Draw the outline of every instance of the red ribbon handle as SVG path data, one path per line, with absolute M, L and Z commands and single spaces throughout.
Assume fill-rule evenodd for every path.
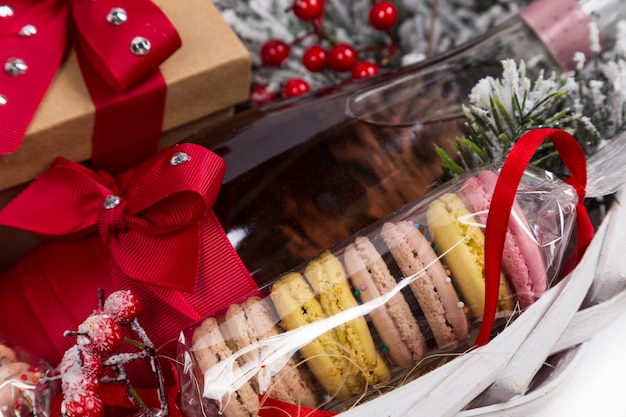
M 490 338 L 497 308 L 500 275 L 502 259 L 502 251 L 511 210 L 520 181 L 525 170 L 537 148 L 547 139 L 551 140 L 571 175 L 566 182 L 575 188 L 578 197 L 576 222 L 577 228 L 577 243 L 576 252 L 573 256 L 577 263 L 594 236 L 594 230 L 584 203 L 587 180 L 586 159 L 584 152 L 574 137 L 563 130 L 550 128 L 543 128 L 529 131 L 522 136 L 513 146 L 504 163 L 497 181 L 492 198 L 491 207 L 496 208 L 489 211 L 485 232 L 485 307 L 483 321 L 474 346 L 480 346 L 486 344 Z

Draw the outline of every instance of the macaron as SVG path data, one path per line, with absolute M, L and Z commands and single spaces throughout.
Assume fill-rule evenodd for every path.
M 5 345 L 0 344 L 0 367 L 9 363 L 15 362 L 16 360 L 16 355 L 14 350 L 9 347 Z
M 199 327 L 194 331 L 192 338 L 192 346 L 190 350 L 194 357 L 198 368 L 202 374 L 206 373 L 209 369 L 217 364 L 221 361 L 232 356 L 232 351 L 228 346 L 221 331 L 217 319 L 210 317 L 203 321 Z M 220 412 L 226 417 L 250 417 L 258 415 L 258 411 L 260 407 L 258 395 L 254 390 L 251 384 L 246 381 L 235 391 L 229 394 L 224 395 L 219 404 Z M 234 362 L 234 371 L 238 371 L 238 364 Z
M 521 309 L 525 309 L 544 293 L 547 287 L 547 274 L 540 247 L 527 221 L 521 206 L 515 200 L 513 207 L 506 234 L 502 258 L 503 269 L 512 286 Z M 470 177 L 464 181 L 458 194 L 468 209 L 473 212 L 476 219 L 481 225 L 486 225 L 488 213 L 491 203 L 491 199 L 499 176 L 492 171 L 486 170 L 481 172 L 475 177 Z
M 382 235 L 394 259 L 405 277 L 412 277 L 409 286 L 418 302 L 432 332 L 438 347 L 443 349 L 455 347 L 461 342 L 466 341 L 468 336 L 468 323 L 464 310 L 464 304 L 459 300 L 456 290 L 437 256 L 433 250 L 431 244 L 412 222 L 400 222 L 396 223 L 386 222 L 382 228 Z
M 228 344 L 232 346 L 233 351 L 241 350 L 262 340 L 279 334 L 281 330 L 277 324 L 278 319 L 274 310 L 268 301 L 259 297 L 252 297 L 239 304 L 233 304 L 227 310 L 221 328 Z M 258 375 L 252 381 L 253 386 L 257 392 L 285 402 L 310 408 L 316 407 L 317 399 L 312 387 L 310 379 L 296 363 L 296 359 L 292 357 L 287 362 L 276 374 L 266 378 Z M 240 356 L 240 365 L 247 363 L 257 363 L 259 359 L 258 350 L 253 350 Z
M 457 195 L 450 193 L 442 195 L 430 203 L 427 210 L 427 219 L 428 229 L 434 244 L 445 263 L 452 273 L 451 277 L 454 285 L 461 292 L 463 300 L 475 318 L 481 320 L 484 314 L 485 294 L 484 267 L 484 234 L 476 220 Z M 498 306 L 499 310 L 512 310 L 514 306 L 514 298 L 508 282 L 501 273 Z
M 339 259 L 328 250 L 309 262 L 304 272 L 306 278 L 319 298 L 324 313 L 329 317 L 352 308 L 358 307 L 358 303 L 352 292 L 345 270 Z M 354 365 L 350 371 L 364 377 L 368 386 L 375 386 L 390 379 L 390 370 L 386 361 L 377 349 L 368 325 L 364 317 L 359 317 L 353 320 L 335 327 L 333 331 L 335 339 L 341 343 L 350 354 L 350 359 Z
M 384 345 L 391 360 L 396 366 L 403 368 L 412 366 L 424 358 L 428 349 L 426 342 L 415 317 L 402 293 L 398 293 L 388 300 L 384 305 L 373 310 L 369 314 L 372 324 Z M 353 287 L 357 291 L 362 302 L 368 302 L 392 291 L 397 284 L 388 267 L 368 237 L 361 236 L 356 238 L 353 244 L 347 246 L 343 255 L 343 260 Z
M 299 349 L 308 366 L 331 397 L 339 399 L 346 399 L 353 395 L 363 394 L 367 387 L 371 387 L 389 380 L 391 376 L 387 362 L 377 349 L 367 323 L 363 317 L 338 325 Z M 337 258 L 329 252 L 325 252 L 317 258 L 309 262 L 304 271 L 304 276 L 296 272 L 289 273 L 277 281 L 272 287 L 270 296 L 281 321 L 280 325 L 289 331 L 329 317 L 358 305 L 350 287 L 343 266 Z
M 320 383 L 331 397 L 339 399 L 346 399 L 363 389 L 363 378 L 353 374 L 350 370 L 352 365 L 347 354 L 347 350 L 333 337 L 333 332 L 329 331 L 312 340 L 299 349 L 304 361 Z M 293 330 L 322 319 L 327 318 L 321 305 L 315 296 L 309 284 L 300 273 L 292 272 L 280 278 L 272 287 L 270 295 L 275 308 L 280 318 L 280 325 L 287 330 Z
M 0 415 L 5 415 L 3 410 L 12 409 L 13 405 L 25 399 L 24 396 L 30 394 L 25 394 L 26 386 L 30 386 L 30 389 L 34 392 L 37 387 L 37 380 L 30 364 L 19 361 L 13 361 L 3 364 L 0 368 Z

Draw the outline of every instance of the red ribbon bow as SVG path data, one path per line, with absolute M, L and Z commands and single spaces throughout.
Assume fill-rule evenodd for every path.
M 113 272 L 148 283 L 189 292 L 193 292 L 200 263 L 214 267 L 225 262 L 228 249 L 235 265 L 230 271 L 245 269 L 223 235 L 223 230 L 210 210 L 219 192 L 225 169 L 225 163 L 220 157 L 198 145 L 184 144 L 161 152 L 140 166 L 114 178 L 104 172 L 94 172 L 79 164 L 59 158 L 50 170 L 39 177 L 0 213 L 0 223 L 30 231 L 48 237 L 62 237 L 75 238 L 98 231 L 105 246 L 109 250 Z M 209 249 L 210 243 L 218 246 L 220 242 L 227 246 L 226 250 Z
M 85 80 L 92 96 L 100 98 L 100 105 L 108 99 L 101 92 L 108 89 L 118 93 L 157 73 L 159 65 L 181 46 L 181 41 L 175 29 L 159 8 L 149 0 L 126 1 L 122 0 L 14 0 L 3 6 L 0 18 L 0 65 L 17 62 L 16 72 L 11 74 L 6 70 L 0 72 L 0 94 L 4 105 L 0 105 L 0 155 L 18 150 L 25 132 L 67 52 L 71 33 L 74 38 L 74 44 Z M 143 37 L 150 42 L 149 52 L 143 55 L 131 52 L 131 43 L 137 37 Z M 120 24 L 107 16 L 117 9 L 123 9 L 116 15 L 128 18 Z
M 145 313 L 141 318 L 142 325 L 162 354 L 171 357 L 176 356 L 176 341 L 181 330 L 241 299 L 258 293 L 258 287 L 243 264 L 211 209 L 219 191 L 225 170 L 225 162 L 207 149 L 195 144 L 183 144 L 157 152 L 142 164 L 115 177 L 103 172 L 95 172 L 79 164 L 59 158 L 50 170 L 34 180 L 30 185 L 0 212 L 0 224 L 27 230 L 52 238 L 44 241 L 3 274 L 0 295 L 0 316 L 13 316 L 0 324 L 0 333 L 18 345 L 28 346 L 32 354 L 54 364 L 59 362 L 63 354 L 74 342 L 63 335 L 64 331 L 74 329 L 93 311 L 98 289 L 103 289 L 106 294 L 122 289 L 132 290 L 141 301 Z M 154 383 L 152 370 L 137 367 L 135 376 L 142 386 Z

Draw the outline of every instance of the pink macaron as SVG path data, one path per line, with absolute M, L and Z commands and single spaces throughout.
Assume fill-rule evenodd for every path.
M 533 233 L 519 204 L 514 202 L 504 244 L 502 262 L 504 272 L 514 289 L 520 308 L 525 309 L 544 293 L 547 287 L 547 278 L 546 269 L 539 244 L 535 238 Z M 475 177 L 471 177 L 465 180 L 458 195 L 469 210 L 473 213 L 476 220 L 485 226 L 492 197 L 498 177 L 494 172 L 486 170 L 481 172 Z

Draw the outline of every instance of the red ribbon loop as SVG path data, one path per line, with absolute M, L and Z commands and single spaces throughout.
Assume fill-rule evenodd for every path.
M 2 19 L 3 26 L 0 30 L 0 64 L 16 58 L 22 60 L 28 68 L 21 74 L 10 75 L 5 71 L 0 71 L 0 94 L 4 96 L 6 104 L 0 107 L 0 155 L 17 150 L 34 115 L 68 50 L 68 32 L 73 32 L 76 49 L 85 80 L 88 86 L 94 78 L 103 79 L 114 91 L 124 91 L 158 72 L 158 66 L 181 46 L 181 41 L 175 29 L 159 8 L 149 0 L 97 0 L 15 0 L 9 3 L 12 13 Z M 131 43 L 135 37 L 145 37 L 150 43 L 150 51 L 144 55 L 137 55 L 131 51 Z M 107 16 L 115 8 L 123 8 L 128 20 L 118 25 L 109 22 Z M 23 32 L 25 27 L 30 27 L 31 31 Z M 93 70 L 96 74 L 88 74 L 84 72 Z
M 483 320 L 475 346 L 481 346 L 489 341 L 497 308 L 500 275 L 502 260 L 502 250 L 511 211 L 519 183 L 525 170 L 537 148 L 547 139 L 552 141 L 570 175 L 565 181 L 574 187 L 578 196 L 576 217 L 577 247 L 572 259 L 578 264 L 595 233 L 584 203 L 587 175 L 586 156 L 575 138 L 565 131 L 551 128 L 533 129 L 521 136 L 512 148 L 502 167 L 492 196 L 491 209 L 488 215 L 485 232 L 485 307 Z
M 113 267 L 125 276 L 149 283 L 189 292 L 194 290 L 200 259 L 205 249 L 201 241 L 209 236 L 209 232 L 201 233 L 201 229 L 216 233 L 223 232 L 215 217 L 208 215 L 219 191 L 225 170 L 225 163 L 220 157 L 199 145 L 185 144 L 161 151 L 143 164 L 114 178 L 103 172 L 95 173 L 79 164 L 59 158 L 50 170 L 39 177 L 0 213 L 0 224 L 20 228 L 49 237 L 76 237 L 98 231 L 110 254 Z M 201 221 L 209 221 L 208 225 L 199 226 Z
M 89 60 L 102 79 L 119 92 L 124 91 L 156 71 L 161 63 L 180 47 L 181 41 L 175 29 L 164 14 L 152 1 L 144 0 L 125 1 L 115 0 L 72 0 L 71 5 L 71 13 L 76 30 L 77 48 L 81 56 Z M 150 51 L 144 55 L 138 55 L 131 52 L 131 43 L 135 37 L 142 37 L 150 41 Z M 112 10 L 122 8 L 128 18 L 123 24 L 115 25 L 108 22 L 107 16 Z

